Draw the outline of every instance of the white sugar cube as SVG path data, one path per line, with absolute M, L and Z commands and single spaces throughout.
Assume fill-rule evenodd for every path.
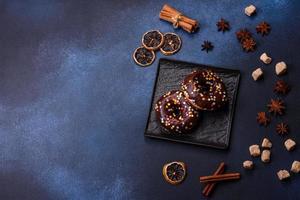
M 258 68 L 252 72 L 252 76 L 255 81 L 257 81 L 259 79 L 263 76 L 263 72 L 261 68 Z
M 286 63 L 282 61 L 283 62 L 278 62 L 275 66 L 275 70 L 277 75 L 282 75 L 287 71 L 287 67 Z
M 300 171 L 300 162 L 298 161 L 294 161 L 292 164 L 291 171 L 295 173 L 299 173 Z
M 270 64 L 272 60 L 271 56 L 270 58 L 266 53 L 263 53 L 260 57 L 260 59 L 263 63 L 268 64 Z
M 263 150 L 261 156 L 261 161 L 265 163 L 269 162 L 270 161 L 270 157 L 271 153 L 270 150 Z
M 268 138 L 264 138 L 261 146 L 263 147 L 261 148 L 269 148 L 267 149 L 272 148 L 272 144 L 270 140 Z
M 254 144 L 256 145 L 251 145 L 249 148 L 250 155 L 254 157 L 255 157 L 259 156 L 261 152 L 260 151 L 259 145 Z
M 296 142 L 291 139 L 287 139 L 284 143 L 285 146 L 288 151 L 290 151 L 294 149 L 296 145 Z
M 256 10 L 256 7 L 254 5 L 250 5 L 246 7 L 245 10 L 245 14 L 248 16 L 250 16 L 254 14 Z
M 254 165 L 252 161 L 248 160 L 247 160 L 243 162 L 243 167 L 246 169 L 253 169 Z

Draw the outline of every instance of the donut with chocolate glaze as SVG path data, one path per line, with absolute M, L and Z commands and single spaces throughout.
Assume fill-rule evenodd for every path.
M 199 110 L 206 110 L 211 111 L 216 110 L 224 106 L 227 102 L 227 94 L 225 86 L 220 77 L 214 72 L 210 70 L 201 70 L 199 71 L 195 71 L 188 75 L 184 80 L 181 87 L 190 104 Z
M 165 94 L 161 97 L 159 99 L 155 105 L 155 109 L 157 118 L 160 123 L 165 130 L 170 133 L 187 133 L 194 128 L 197 124 L 199 117 L 199 112 L 194 109 L 188 102 L 182 91 L 177 90 L 173 90 Z

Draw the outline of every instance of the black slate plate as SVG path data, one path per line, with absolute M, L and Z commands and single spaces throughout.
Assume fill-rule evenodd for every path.
M 218 68 L 213 67 L 201 64 L 197 64 L 185 62 L 166 59 L 160 59 L 157 73 L 156 82 L 154 87 L 152 101 L 145 134 L 145 136 L 150 137 L 173 141 L 185 143 L 205 146 L 222 149 L 226 149 L 229 145 L 229 141 L 234 112 L 235 104 L 238 88 L 240 76 L 240 72 L 237 70 Z M 158 98 L 168 91 L 176 89 L 180 89 L 180 84 L 186 75 L 197 69 L 212 69 L 222 78 L 227 90 L 229 100 L 228 104 L 224 109 L 212 112 L 207 111 L 202 113 L 202 116 L 198 127 L 189 134 L 175 134 L 165 133 L 161 128 L 159 122 L 158 122 L 153 108 Z

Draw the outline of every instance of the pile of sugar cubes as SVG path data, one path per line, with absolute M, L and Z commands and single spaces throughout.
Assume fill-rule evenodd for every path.
M 269 163 L 271 159 L 271 153 L 272 143 L 268 138 L 264 138 L 262 142 L 261 147 L 257 144 L 254 144 L 249 147 L 249 151 L 251 156 L 254 157 L 260 157 L 260 160 L 264 163 Z M 287 64 L 283 61 L 279 62 L 275 64 L 275 68 L 274 70 L 276 75 L 279 76 L 284 75 L 287 71 Z M 257 67 L 252 73 L 252 77 L 254 81 L 256 81 L 262 79 L 264 73 L 262 67 Z M 282 169 L 277 172 L 278 179 L 280 180 L 284 180 L 290 178 L 290 174 L 289 170 L 283 169 Z M 284 141 L 284 145 L 287 151 L 291 151 L 296 147 L 296 143 L 293 139 L 288 139 Z M 261 54 L 260 59 L 264 64 L 268 65 L 272 62 L 272 58 L 266 53 L 265 52 Z M 290 171 L 294 173 L 299 173 L 300 171 L 300 161 L 294 160 L 291 166 L 291 167 Z M 256 8 L 254 5 L 250 5 L 245 8 L 245 14 L 250 17 L 256 13 Z M 252 160 L 247 160 L 243 162 L 243 166 L 244 168 L 249 170 L 254 168 L 254 164 Z
M 276 75 L 280 76 L 281 75 L 285 74 L 287 71 L 287 64 L 283 61 L 279 62 L 275 65 L 275 71 Z M 262 78 L 263 76 L 263 71 L 261 67 L 257 68 L 252 72 L 252 78 L 256 81 Z M 272 62 L 272 58 L 270 57 L 265 53 L 263 53 L 260 57 L 260 59 L 263 63 L 268 64 L 270 64 Z
M 288 170 L 282 169 L 281 171 L 280 169 L 277 173 L 277 177 L 278 175 L 279 180 L 284 180 L 289 178 L 290 176 L 290 174 Z M 296 161 L 296 159 L 292 164 L 290 171 L 294 173 L 299 173 L 300 171 L 300 161 Z
M 260 157 L 261 161 L 264 163 L 269 163 L 271 159 L 271 153 L 272 143 L 268 138 L 264 138 L 261 144 L 261 146 L 257 144 L 254 144 L 249 147 L 249 152 L 252 157 Z M 296 146 L 296 142 L 291 139 L 287 139 L 284 143 L 284 145 L 287 151 L 292 151 Z M 284 180 L 290 177 L 290 174 L 288 170 L 282 169 L 277 172 L 277 175 L 280 180 Z M 299 173 L 300 171 L 300 161 L 295 160 L 292 164 L 290 171 L 294 173 Z M 254 168 L 254 164 L 252 160 L 247 160 L 243 162 L 243 166 L 244 168 L 249 170 Z

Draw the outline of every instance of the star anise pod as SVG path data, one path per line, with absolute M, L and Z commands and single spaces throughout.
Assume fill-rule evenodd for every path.
M 261 36 L 268 35 L 271 29 L 271 26 L 266 22 L 263 22 L 259 23 L 256 27 L 257 34 L 258 33 L 263 35 Z
M 282 80 L 278 80 L 275 85 L 274 89 L 274 93 L 275 92 L 278 94 L 286 95 L 290 90 L 290 86 L 284 81 Z
M 258 112 L 257 114 L 257 118 L 256 118 L 258 123 L 261 125 L 267 126 L 270 122 L 270 118 L 268 117 L 267 116 L 265 112 Z
M 254 39 L 252 38 L 248 38 L 250 39 L 245 39 L 242 44 L 243 49 L 247 52 L 254 51 L 256 46 L 256 43 Z
M 237 33 L 236 31 L 236 36 L 239 41 L 242 42 L 247 39 L 253 38 L 252 37 L 252 36 L 251 32 L 247 29 L 240 29 Z
M 277 100 L 271 99 L 270 103 L 267 106 L 269 110 L 269 112 L 274 114 L 277 115 L 283 115 L 285 109 L 284 102 L 282 100 L 278 99 Z
M 205 51 L 208 53 L 209 50 L 210 52 L 213 48 L 214 47 L 210 41 L 203 41 L 205 42 L 201 45 L 202 49 L 200 50 Z
M 289 132 L 289 128 L 287 124 L 282 122 L 278 124 L 277 124 L 276 128 L 276 132 L 281 135 L 287 134 Z
M 220 31 L 224 32 L 229 30 L 230 28 L 229 22 L 225 20 L 222 18 L 221 17 L 220 22 L 219 20 L 216 24 L 218 28 L 218 31 Z

